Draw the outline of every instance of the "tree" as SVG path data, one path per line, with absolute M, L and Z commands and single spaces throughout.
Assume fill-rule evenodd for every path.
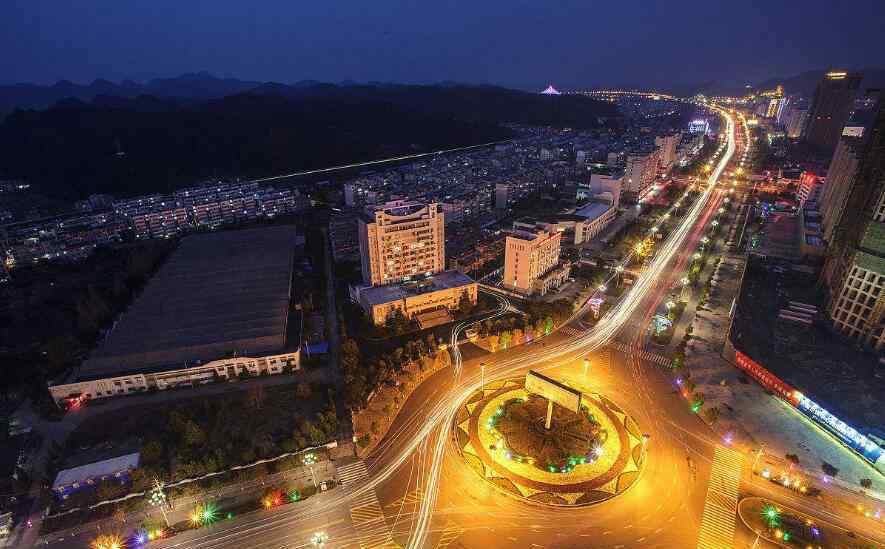
M 183 440 L 187 446 L 201 446 L 205 441 L 206 437 L 204 432 L 201 427 L 191 420 L 188 420 L 185 424 L 183 435 Z
M 474 306 L 472 301 L 466 288 L 461 294 L 458 304 L 458 310 L 460 314 L 466 317 L 470 315 L 473 311 Z
M 800 462 L 798 455 L 790 453 L 787 453 L 785 456 L 786 459 L 794 464 L 798 466 Z
M 426 343 L 428 349 L 428 353 L 432 356 L 434 356 L 436 352 L 438 345 L 436 338 L 432 333 L 428 333 L 425 337 Z
M 377 436 L 379 435 L 381 430 L 379 424 L 376 419 L 371 422 L 370 430 L 373 435 Z
M 869 490 L 872 486 L 872 480 L 868 478 L 864 478 L 860 480 L 860 485 L 864 488 Z
M 489 350 L 490 348 L 491 352 L 496 352 L 498 348 L 499 342 L 499 337 L 495 335 L 490 335 L 488 338 Z
M 505 330 L 500 333 L 499 339 L 499 344 L 502 349 L 507 349 L 511 347 L 512 339 L 512 334 L 509 330 Z
M 705 412 L 705 417 L 709 423 L 715 423 L 719 418 L 720 412 L 719 408 L 714 406 L 709 408 Z
M 121 497 L 126 491 L 126 487 L 117 480 L 108 479 L 100 482 L 96 490 L 96 497 L 99 501 L 112 500 Z
M 299 382 L 296 387 L 296 397 L 300 400 L 306 400 L 311 397 L 312 391 L 310 384 L 305 382 Z
M 822 462 L 822 469 L 825 474 L 831 477 L 835 477 L 838 473 L 839 470 L 831 464 L 827 462 Z

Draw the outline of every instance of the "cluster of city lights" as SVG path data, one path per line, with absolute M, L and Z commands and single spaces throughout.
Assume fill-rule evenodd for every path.
M 574 353 L 586 354 L 606 344 L 621 329 L 640 303 L 642 297 L 654 287 L 659 276 L 666 271 L 666 267 L 681 248 L 712 194 L 712 188 L 724 169 L 735 149 L 734 139 L 729 139 L 726 153 L 709 176 L 707 185 L 701 189 L 699 198 L 679 215 L 679 223 L 659 246 L 649 265 L 639 276 L 630 289 L 597 323 L 595 328 L 576 338 L 552 345 L 533 353 L 529 359 L 525 356 L 506 358 L 496 362 L 489 375 L 496 380 L 536 364 L 540 370 L 555 366 L 557 360 Z M 411 458 L 412 454 L 429 436 L 433 438 L 428 447 L 430 467 L 425 478 L 425 495 L 414 517 L 413 527 L 406 547 L 423 547 L 432 528 L 431 524 L 449 431 L 442 426 L 451 424 L 462 403 L 479 389 L 482 373 L 460 383 L 461 366 L 455 369 L 457 390 L 430 409 L 418 432 L 410 436 L 408 443 L 385 463 L 359 491 L 370 490 L 386 480 Z M 712 107 L 726 119 L 728 136 L 734 136 L 734 121 L 726 111 Z M 587 313 L 588 304 L 574 312 L 574 318 Z M 607 282 L 618 276 L 615 271 Z M 454 358 L 460 361 L 459 352 Z

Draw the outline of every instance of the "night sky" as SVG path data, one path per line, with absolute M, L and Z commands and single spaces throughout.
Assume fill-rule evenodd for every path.
M 291 83 L 303 79 L 337 82 L 343 80 L 430 83 L 448 80 L 471 83 L 490 83 L 526 89 L 542 89 L 549 81 L 562 88 L 601 85 L 669 86 L 717 80 L 750 81 L 834 66 L 861 67 L 885 65 L 882 29 L 885 25 L 885 0 L 730 1 L 658 1 L 476 0 L 472 1 L 298 0 L 112 0 L 3 0 L 0 4 L 0 82 L 50 83 L 62 78 L 85 83 L 97 78 L 142 80 L 204 70 L 218 76 Z

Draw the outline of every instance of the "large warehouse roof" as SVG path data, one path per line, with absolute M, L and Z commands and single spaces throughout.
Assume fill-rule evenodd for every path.
M 142 294 L 123 316 L 105 340 L 82 366 L 78 378 L 85 379 L 190 365 L 232 355 L 259 356 L 283 352 L 286 346 L 286 329 L 296 232 L 290 225 L 191 236 L 183 239 L 180 245 L 147 285 Z

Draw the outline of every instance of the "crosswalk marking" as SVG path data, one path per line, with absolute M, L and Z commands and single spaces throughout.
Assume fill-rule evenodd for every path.
M 733 450 L 717 445 L 714 455 L 710 480 L 707 491 L 697 547 L 699 549 L 731 549 L 734 544 L 736 510 L 743 455 Z
M 350 511 L 352 524 L 359 537 L 360 547 L 364 549 L 396 549 L 400 548 L 393 540 L 386 522 L 384 514 L 374 489 L 368 489 L 357 494 L 350 500 Z M 368 480 L 367 467 L 363 461 L 355 462 L 338 468 L 338 477 L 343 485 L 359 485 Z
M 568 335 L 575 337 L 581 336 L 585 334 L 586 332 L 578 329 L 569 325 L 560 328 L 560 331 Z
M 670 366 L 673 360 L 663 355 L 649 351 L 643 349 L 639 350 L 627 344 L 621 342 L 613 341 L 610 346 L 623 353 L 628 355 L 634 353 L 638 354 L 640 358 L 662 366 Z
M 407 506 L 420 504 L 423 499 L 423 490 L 419 489 L 416 489 L 409 492 L 404 496 L 385 506 L 386 508 Z
M 444 528 L 442 534 L 435 547 L 435 549 L 444 549 L 461 536 L 465 531 L 465 529 L 459 526 L 449 519 Z

